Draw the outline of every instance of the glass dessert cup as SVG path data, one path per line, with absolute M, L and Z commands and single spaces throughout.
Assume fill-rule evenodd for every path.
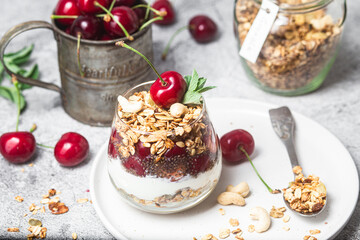
M 337 55 L 339 48 L 344 25 L 346 18 L 346 0 L 271 0 L 279 5 L 280 9 L 268 36 L 263 46 L 256 62 L 252 63 L 241 57 L 241 62 L 249 79 L 258 87 L 263 90 L 274 94 L 286 96 L 292 96 L 305 94 L 313 91 L 319 88 L 325 79 L 333 64 Z M 261 5 L 261 0 L 235 0 L 234 17 L 234 30 L 236 38 L 238 42 L 238 49 L 240 49 L 259 10 Z
M 179 212 L 191 208 L 203 201 L 214 189 L 219 179 L 222 166 L 218 138 L 210 121 L 204 101 L 201 106 L 188 106 L 188 112 L 182 117 L 172 117 L 168 111 L 158 108 L 152 101 L 148 92 L 153 81 L 138 85 L 122 95 L 127 99 L 136 99 L 144 102 L 144 108 L 136 113 L 126 113 L 121 110 L 121 105 L 116 107 L 108 149 L 108 170 L 111 181 L 124 200 L 131 205 L 146 212 L 165 214 Z

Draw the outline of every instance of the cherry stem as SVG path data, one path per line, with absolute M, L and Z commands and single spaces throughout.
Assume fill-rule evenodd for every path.
M 139 31 L 140 31 L 146 27 L 150 24 L 154 22 L 159 20 L 163 20 L 163 17 L 161 16 L 157 16 L 159 17 L 153 18 L 143 24 L 139 29 Z
M 51 149 L 54 149 L 54 147 L 45 145 L 38 143 L 36 143 L 38 146 Z
M 51 19 L 75 19 L 79 16 L 76 15 L 51 15 Z
M 148 2 L 147 6 L 148 6 L 146 10 L 145 17 L 144 18 L 145 20 L 148 19 L 150 11 L 150 2 Z
M 79 70 L 81 77 L 84 77 L 84 72 L 82 70 L 80 60 L 80 47 L 81 37 L 81 33 L 78 33 L 77 36 L 77 62 Z
M 165 48 L 163 52 L 162 53 L 162 60 L 165 60 L 167 56 L 168 52 L 170 48 L 170 46 L 176 36 L 183 31 L 189 28 L 188 24 L 187 26 L 184 26 L 180 28 L 172 35 Z
M 163 17 L 167 15 L 167 12 L 165 11 L 160 11 L 153 8 L 149 6 L 151 4 L 139 4 L 134 6 L 133 5 L 132 9 L 139 8 L 147 8 L 147 11 L 151 10 L 151 11 L 155 13 L 156 15 L 161 16 Z
M 109 12 L 111 12 L 116 2 L 116 0 L 113 0 L 109 8 Z
M 16 128 L 16 132 L 18 132 L 19 120 L 21 108 L 20 110 L 20 93 L 19 84 L 15 76 L 16 75 L 12 75 L 12 81 L 15 87 L 17 96 L 17 115 Z
M 32 133 L 37 129 L 37 125 L 35 124 L 33 124 L 29 132 Z
M 272 188 L 267 185 L 267 184 L 262 178 L 257 170 L 248 154 L 245 149 L 241 146 L 239 149 L 244 153 L 252 166 L 257 175 L 262 182 L 266 187 L 270 193 L 274 193 L 276 192 L 272 190 Z
M 111 12 L 97 2 L 95 2 L 94 5 L 99 7 L 109 15 L 117 24 L 122 30 L 127 38 L 131 41 L 135 40 L 134 39 L 133 37 L 129 35 L 129 34 L 122 24 L 117 20 Z
M 141 53 L 135 49 L 124 43 L 124 41 L 120 41 L 116 42 L 116 45 L 119 46 L 124 47 L 134 52 L 142 57 L 150 66 L 159 78 L 161 81 L 163 86 L 167 86 L 167 84 L 160 75 L 148 58 L 146 57 Z

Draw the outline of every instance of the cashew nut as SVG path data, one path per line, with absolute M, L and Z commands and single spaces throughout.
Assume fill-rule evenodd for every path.
M 187 113 L 188 110 L 186 106 L 180 103 L 176 103 L 172 104 L 170 108 L 170 112 L 171 116 L 178 118 Z
M 119 95 L 118 97 L 118 101 L 121 107 L 124 112 L 135 113 L 140 112 L 138 111 L 142 110 L 143 106 L 144 105 L 142 101 L 129 101 L 125 98 L 123 96 Z
M 232 192 L 240 194 L 241 196 L 245 198 L 249 193 L 250 191 L 249 186 L 246 182 L 243 182 L 239 183 L 239 184 L 235 186 L 231 185 L 228 185 L 226 189 L 226 192 Z
M 245 204 L 245 199 L 239 194 L 232 192 L 224 192 L 220 194 L 217 199 L 218 203 L 222 205 L 230 205 L 232 204 L 240 206 L 244 206 Z
M 271 221 L 269 213 L 263 208 L 261 207 L 255 207 L 250 210 L 250 217 L 255 220 L 258 220 L 257 224 L 255 226 L 255 231 L 259 233 L 264 232 L 268 230 L 271 224 Z

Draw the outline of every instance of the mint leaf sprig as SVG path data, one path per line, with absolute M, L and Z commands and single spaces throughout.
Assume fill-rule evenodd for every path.
M 214 88 L 216 88 L 216 86 L 205 86 L 207 79 L 203 77 L 199 77 L 199 76 L 195 69 L 194 68 L 192 75 L 193 76 L 186 76 L 184 77 L 188 87 L 183 99 L 183 104 L 193 104 L 198 105 L 196 104 L 201 104 L 202 97 L 201 93 L 205 92 Z

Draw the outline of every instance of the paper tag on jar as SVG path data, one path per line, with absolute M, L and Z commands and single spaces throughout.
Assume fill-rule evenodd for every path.
M 258 13 L 252 24 L 248 33 L 242 45 L 239 53 L 242 57 L 251 62 L 255 63 L 261 50 L 266 39 L 269 33 L 276 18 L 277 14 L 279 10 L 279 6 L 269 0 L 263 0 Z

